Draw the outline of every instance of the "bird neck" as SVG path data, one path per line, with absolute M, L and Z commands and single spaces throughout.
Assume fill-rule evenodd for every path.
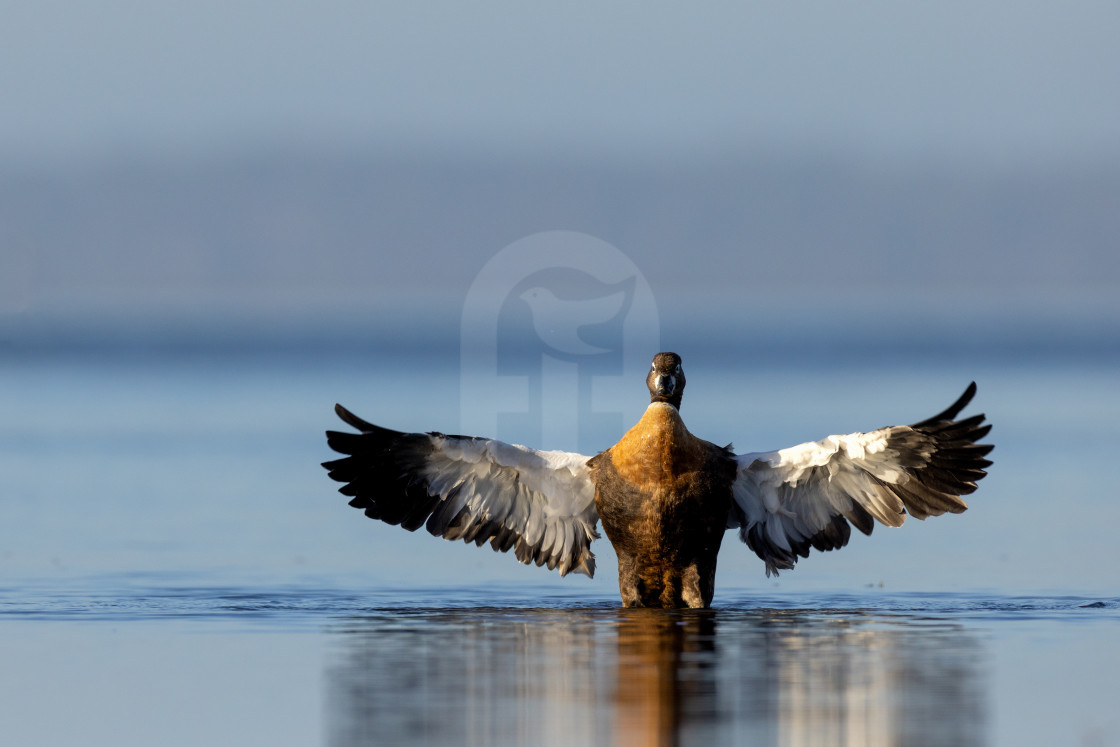
M 681 394 L 670 396 L 651 394 L 651 404 L 658 403 L 663 403 L 671 405 L 677 410 L 679 411 L 681 406 L 682 396 Z

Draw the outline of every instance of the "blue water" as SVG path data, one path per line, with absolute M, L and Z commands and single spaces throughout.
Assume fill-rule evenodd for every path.
M 16 744 L 138 744 L 259 743 L 288 744 L 619 744 L 1114 744 L 1119 726 L 1113 704 L 1120 679 L 1120 598 L 880 592 L 775 594 L 736 590 L 713 611 L 622 610 L 614 598 L 542 593 L 530 586 L 405 589 L 352 589 L 304 585 L 239 587 L 185 584 L 181 578 L 100 577 L 79 580 L 69 587 L 29 585 L 0 594 L 0 618 L 5 640 L 0 685 L 6 740 Z
M 838 553 L 816 554 L 774 580 L 733 536 L 724 544 L 713 612 L 634 612 L 618 609 L 612 552 L 599 541 L 597 578 L 562 578 L 502 555 L 376 524 L 348 507 L 317 463 L 330 457 L 322 438 L 337 400 L 369 419 L 395 428 L 456 430 L 459 384 L 454 366 L 400 358 L 295 353 L 251 356 L 12 356 L 0 366 L 0 719 L 4 744 L 376 744 L 649 743 L 1120 744 L 1120 590 L 1113 457 L 1120 445 L 1120 378 L 1108 360 L 848 365 L 826 370 L 805 366 L 692 364 L 683 415 L 697 435 L 752 451 L 924 417 L 949 403 L 972 378 L 981 386 L 975 405 L 992 419 L 995 464 L 965 512 L 859 537 Z

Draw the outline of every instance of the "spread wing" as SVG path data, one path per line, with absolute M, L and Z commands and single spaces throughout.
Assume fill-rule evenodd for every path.
M 891 527 L 902 526 L 907 513 L 919 519 L 948 512 L 961 513 L 968 507 L 960 496 L 972 493 L 991 462 L 984 458 L 994 446 L 976 443 L 991 431 L 982 414 L 959 420 L 954 420 L 973 397 L 977 388 L 973 382 L 956 402 L 940 414 L 909 426 L 890 426 L 869 432 L 834 436 L 772 452 L 739 455 L 728 528 L 738 527 L 741 539 L 766 563 L 767 575 L 793 568 L 798 556 L 807 558 L 810 547 L 823 551 L 844 547 L 850 536 L 849 523 L 869 536 L 876 520 Z
M 372 425 L 336 404 L 336 414 L 361 433 L 326 432 L 329 446 L 346 457 L 323 464 L 332 479 L 345 483 L 339 492 L 352 498 L 349 505 L 363 509 L 367 516 L 414 531 L 423 525 L 431 535 L 483 545 L 488 539 L 493 550 L 504 552 L 513 549 L 518 560 L 557 569 L 563 576 L 572 571 L 594 576 L 595 559 L 588 545 L 599 536 L 596 530 L 598 519 L 586 456 L 562 451 L 540 451 L 491 439 L 428 433 L 402 433 Z

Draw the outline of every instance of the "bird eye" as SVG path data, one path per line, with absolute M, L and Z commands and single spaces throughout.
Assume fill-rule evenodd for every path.
M 681 365 L 677 363 L 675 370 L 675 374 L 680 374 L 682 370 Z

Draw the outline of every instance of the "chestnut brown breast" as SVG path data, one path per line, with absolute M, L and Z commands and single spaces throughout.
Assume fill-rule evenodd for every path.
M 624 435 L 617 444 L 608 451 L 613 466 L 620 477 L 632 486 L 646 493 L 670 493 L 681 478 L 703 467 L 708 458 L 711 444 L 695 437 L 687 430 L 676 408 L 664 403 L 655 403 L 649 407 L 639 422 Z
M 604 529 L 617 551 L 673 564 L 694 560 L 696 555 L 718 549 L 718 539 L 725 529 L 731 501 L 731 487 L 735 474 L 735 462 L 731 452 L 694 436 L 687 430 L 676 408 L 666 403 L 652 403 L 641 419 L 615 446 L 589 461 L 596 488 L 596 503 Z

